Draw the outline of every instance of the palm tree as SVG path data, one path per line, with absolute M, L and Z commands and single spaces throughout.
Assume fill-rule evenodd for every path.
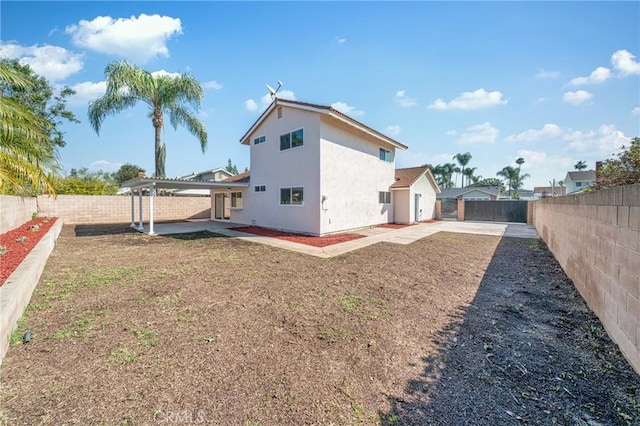
M 201 105 L 203 97 L 203 87 L 191 74 L 182 74 L 178 76 L 162 75 L 154 75 L 147 71 L 125 61 L 114 61 L 105 67 L 105 75 L 107 82 L 107 89 L 104 95 L 90 104 L 88 114 L 93 129 L 99 134 L 101 126 L 106 116 L 116 114 L 128 108 L 132 107 L 140 101 L 148 105 L 150 111 L 149 115 L 155 131 L 155 177 L 165 177 L 166 144 L 161 144 L 161 132 L 164 126 L 164 113 L 169 115 L 171 125 L 176 128 L 179 123 L 199 140 L 203 153 L 207 145 L 207 134 L 205 126 L 188 107 L 192 108 L 197 112 Z
M 462 177 L 461 187 L 464 187 L 464 183 L 465 169 L 472 157 L 472 156 L 470 152 L 465 152 L 467 153 L 459 153 L 454 156 L 453 157 L 454 161 L 455 159 L 461 167 Z
M 469 184 L 469 182 L 477 182 L 480 178 L 475 176 L 474 173 L 477 168 L 478 167 L 474 167 L 472 168 L 468 168 L 464 169 L 463 176 L 467 177 L 467 187 Z
M 574 169 L 580 171 L 587 168 L 588 167 L 586 163 L 587 162 L 580 160 L 582 161 L 578 161 L 574 166 Z
M 509 193 L 509 197 L 511 197 L 511 192 L 514 187 L 514 181 L 518 180 L 519 174 L 518 169 L 511 166 L 506 166 L 495 174 L 504 178 L 508 183 Z
M 38 116 L 30 109 L 0 94 L 0 187 L 11 190 L 17 193 L 27 193 L 29 189 L 38 191 L 44 189 L 55 196 L 55 189 L 53 183 L 53 177 L 59 170 L 59 164 L 55 148 L 50 142 L 50 132 L 53 127 L 53 123 L 46 119 Z M 0 85 L 25 89 L 28 84 L 26 80 L 3 62 L 0 66 Z
M 515 162 L 518 166 L 518 174 L 520 174 L 522 164 L 526 163 L 525 162 L 524 158 L 520 157 L 518 158 L 517 158 Z

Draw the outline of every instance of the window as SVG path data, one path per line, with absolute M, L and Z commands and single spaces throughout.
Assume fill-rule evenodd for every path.
M 292 187 L 290 188 L 280 188 L 280 205 L 303 205 L 303 187 Z
M 255 192 L 266 192 L 266 185 L 257 185 L 259 186 L 255 186 L 254 189 Z
M 259 145 L 257 144 L 264 143 L 266 141 L 266 137 L 265 136 L 262 136 L 254 138 L 254 145 Z
M 392 155 L 391 151 L 381 148 L 379 148 L 379 159 L 388 162 L 392 162 Z
M 278 107 L 277 110 L 277 117 L 278 119 L 282 118 L 282 107 Z
M 387 192 L 381 191 L 379 193 L 379 203 L 382 204 L 390 204 L 391 202 L 391 192 Z
M 575 182 L 575 186 L 578 188 L 583 186 L 583 182 Z
M 303 145 L 303 128 L 295 131 L 281 135 L 280 138 L 280 149 L 281 151 L 290 149 L 298 147 Z
M 232 192 L 231 195 L 231 208 L 240 209 L 243 207 L 242 192 Z

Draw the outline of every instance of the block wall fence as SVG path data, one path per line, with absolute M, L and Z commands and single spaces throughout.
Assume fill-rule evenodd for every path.
M 57 199 L 47 195 L 30 198 L 0 196 L 0 234 L 20 225 L 31 218 L 32 213 L 36 212 L 41 216 L 59 217 L 63 219 L 66 224 L 131 223 L 131 196 L 123 196 L 58 195 Z M 165 221 L 191 219 L 206 219 L 211 217 L 211 197 L 154 197 L 154 221 Z M 143 196 L 143 221 L 148 223 L 149 213 L 149 200 L 148 196 Z M 134 197 L 136 223 L 139 218 L 139 198 Z
M 533 224 L 577 289 L 638 373 L 640 370 L 640 184 L 607 189 L 577 195 L 542 199 L 533 203 Z

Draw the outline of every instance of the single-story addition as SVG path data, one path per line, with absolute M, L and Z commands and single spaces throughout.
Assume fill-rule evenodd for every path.
M 435 218 L 435 196 L 440 190 L 427 168 L 395 169 L 396 150 L 405 150 L 407 146 L 363 124 L 331 107 L 276 98 L 273 102 L 241 138 L 240 142 L 250 148 L 250 172 L 246 172 L 222 181 L 228 188 L 212 188 L 212 219 L 222 220 L 318 236 L 381 224 L 398 222 L 407 223 Z
M 465 187 L 463 188 L 456 188 L 442 189 L 440 193 L 437 195 L 437 199 L 453 199 L 476 200 L 498 200 L 500 196 L 500 187 Z

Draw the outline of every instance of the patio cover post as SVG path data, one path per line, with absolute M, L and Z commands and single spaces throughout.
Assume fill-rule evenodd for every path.
M 142 188 L 138 188 L 139 202 L 139 223 L 138 230 L 142 232 L 143 230 L 143 209 L 142 192 Z
M 154 235 L 154 199 L 156 195 L 156 185 L 154 182 L 149 188 L 149 227 L 150 225 L 149 231 L 149 235 Z
M 131 188 L 130 187 L 131 193 L 131 227 L 135 228 L 135 199 L 134 190 Z

